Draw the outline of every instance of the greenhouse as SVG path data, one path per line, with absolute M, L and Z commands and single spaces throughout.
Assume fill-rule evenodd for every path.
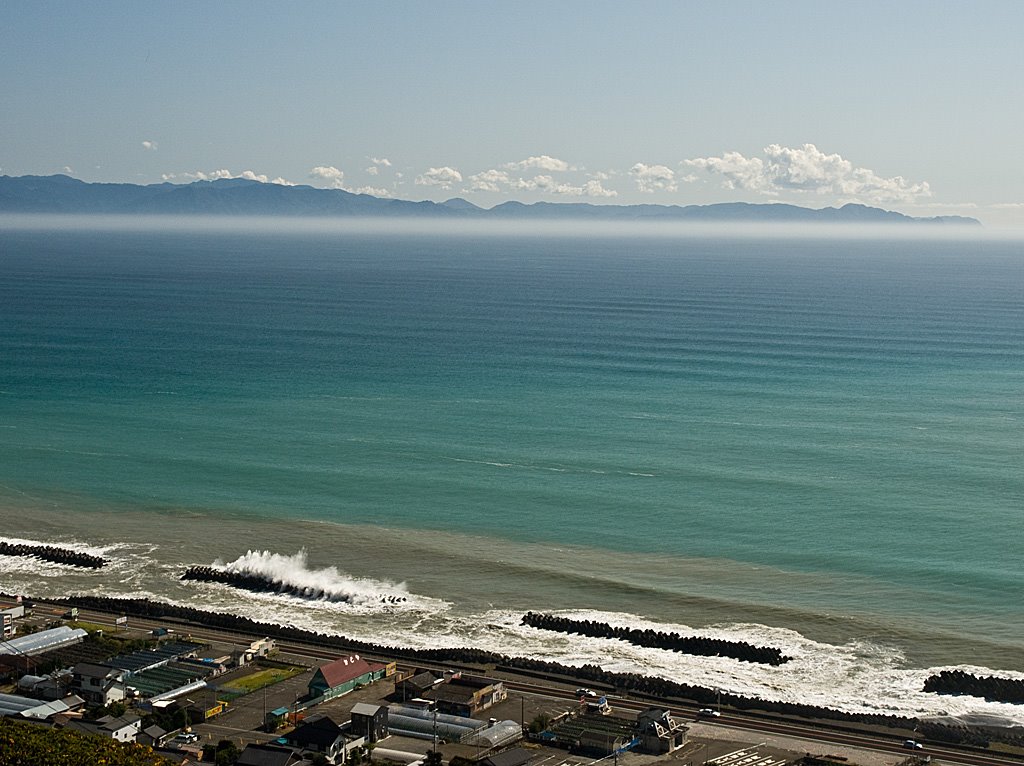
M 493 748 L 500 747 L 519 740 L 523 735 L 522 727 L 520 723 L 510 720 L 504 720 L 496 723 L 483 729 L 473 732 L 466 738 L 462 740 L 463 744 L 484 748 Z
M 446 714 L 442 714 L 420 708 L 401 706 L 390 706 L 388 717 L 388 728 L 391 733 L 423 739 L 432 739 L 435 733 L 439 739 L 449 742 L 457 742 L 479 730 L 485 728 L 487 724 L 476 719 Z

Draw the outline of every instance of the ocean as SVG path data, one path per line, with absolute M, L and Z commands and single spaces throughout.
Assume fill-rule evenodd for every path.
M 19 222 L 0 224 L 0 539 L 71 546 L 109 557 L 110 567 L 93 572 L 0 555 L 0 591 L 45 597 L 76 593 L 157 598 L 396 645 L 481 647 L 501 652 L 652 674 L 728 691 L 852 710 L 1024 724 L 1021 707 L 921 692 L 924 677 L 946 667 L 1024 679 L 1024 470 L 1024 252 L 1019 241 L 949 237 L 749 234 L 636 227 L 612 230 L 392 228 L 379 225 L 227 225 L 189 220 L 127 226 Z M 776 668 L 547 633 L 518 624 L 527 609 L 776 646 L 794 659 Z M 177 579 L 187 566 L 216 563 L 262 572 L 350 596 L 351 603 L 311 602 Z M 402 604 L 380 603 L 383 594 L 405 595 Z

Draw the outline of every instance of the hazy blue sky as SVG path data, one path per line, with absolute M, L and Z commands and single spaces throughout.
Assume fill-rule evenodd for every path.
M 854 200 L 915 214 L 965 213 L 994 224 L 1024 225 L 1024 2 L 592 2 L 166 2 L 5 2 L 0 5 L 0 173 L 15 175 L 66 172 L 89 181 L 173 182 L 240 174 L 417 199 L 464 197 L 486 207 L 508 199 L 678 204 L 734 200 L 791 202 L 817 207 Z

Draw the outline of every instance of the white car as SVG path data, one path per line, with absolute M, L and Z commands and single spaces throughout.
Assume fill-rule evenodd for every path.
M 912 739 L 908 739 L 903 742 L 903 747 L 910 749 L 923 749 L 923 744 Z
M 697 711 L 697 715 L 704 717 L 720 717 L 721 713 L 717 710 L 710 708 L 702 708 Z
M 588 697 L 595 698 L 599 695 L 593 690 L 588 688 L 580 688 L 575 691 L 577 697 Z

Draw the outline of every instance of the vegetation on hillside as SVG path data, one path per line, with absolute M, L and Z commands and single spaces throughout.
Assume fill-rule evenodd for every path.
M 80 732 L 37 725 L 8 718 L 0 718 L 0 766 L 171 766 L 172 762 L 156 754 L 150 747 L 136 744 L 126 744 Z

